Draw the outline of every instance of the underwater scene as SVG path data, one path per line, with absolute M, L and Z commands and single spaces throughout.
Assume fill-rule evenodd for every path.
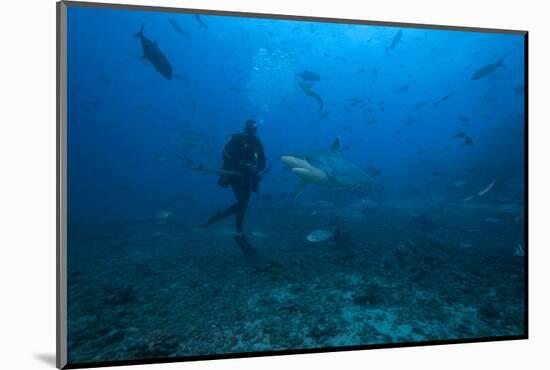
M 311 349 L 523 336 L 526 332 L 525 240 L 526 236 L 524 34 L 498 33 L 209 15 L 69 6 L 67 14 L 67 148 L 68 358 L 69 364 Z

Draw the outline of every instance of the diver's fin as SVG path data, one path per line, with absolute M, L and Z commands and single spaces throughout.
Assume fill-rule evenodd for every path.
M 239 234 L 234 236 L 234 239 L 246 257 L 252 260 L 259 260 L 260 256 L 256 249 L 251 246 L 253 245 L 251 245 L 243 234 Z
M 339 151 L 340 149 L 340 142 L 339 137 L 336 137 L 332 144 L 331 143 L 330 149 L 332 150 Z
M 138 33 L 135 34 L 134 37 L 141 37 L 143 35 L 144 27 L 145 23 L 143 23 L 141 28 Z
M 222 211 L 217 212 L 217 213 L 204 223 L 199 226 L 203 229 L 204 229 L 224 219 L 232 213 L 222 212 L 224 211 Z
M 297 185 L 292 194 L 292 198 L 295 199 L 297 198 L 299 194 L 301 194 L 308 184 L 308 183 L 302 180 L 300 180 L 300 181 Z

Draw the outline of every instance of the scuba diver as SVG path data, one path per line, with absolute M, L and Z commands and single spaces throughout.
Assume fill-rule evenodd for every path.
M 257 135 L 257 126 L 255 120 L 247 120 L 244 125 L 244 132 L 233 134 L 223 150 L 223 165 L 222 170 L 226 172 L 219 177 L 218 184 L 225 188 L 231 187 L 236 198 L 236 202 L 223 211 L 219 211 L 201 226 L 203 228 L 210 226 L 234 214 L 236 219 L 236 228 L 237 234 L 233 237 L 245 254 L 255 254 L 254 250 L 245 237 L 243 231 L 243 224 L 246 211 L 252 191 L 256 193 L 259 191 L 259 183 L 266 169 L 266 162 L 263 145 Z

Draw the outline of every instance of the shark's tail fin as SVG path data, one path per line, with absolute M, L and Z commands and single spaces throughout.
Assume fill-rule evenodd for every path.
M 141 28 L 138 33 L 137 33 L 132 37 L 134 37 L 138 38 L 142 36 L 143 34 L 145 23 L 143 23 Z
M 497 62 L 496 65 L 497 67 L 501 67 L 503 66 L 503 62 L 502 64 L 504 57 L 503 55 Z

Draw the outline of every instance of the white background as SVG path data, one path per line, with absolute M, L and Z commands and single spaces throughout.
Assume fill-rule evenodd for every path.
M 0 185 L 0 367 L 8 369 L 30 369 L 53 368 L 55 349 L 55 60 L 55 0 L 3 1 L 0 16 L 0 87 L 1 91 L 0 118 Z M 354 0 L 323 1 L 287 0 L 203 0 L 199 1 L 169 0 L 126 0 L 135 4 L 183 7 L 390 21 L 530 30 L 529 90 L 530 156 L 530 340 L 521 341 L 321 354 L 140 366 L 133 369 L 254 369 L 309 368 L 384 369 L 388 368 L 425 369 L 489 369 L 550 368 L 550 304 L 548 284 L 550 277 L 550 225 L 548 213 L 550 186 L 548 172 L 550 158 L 549 99 L 550 40 L 548 12 L 545 1 L 467 0 Z

